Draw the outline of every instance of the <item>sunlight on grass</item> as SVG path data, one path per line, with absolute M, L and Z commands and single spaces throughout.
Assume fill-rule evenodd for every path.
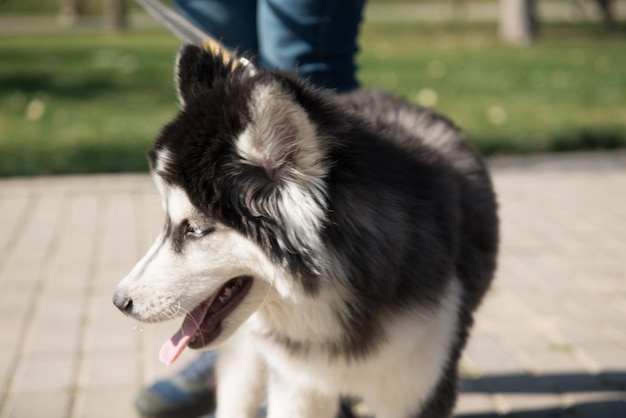
M 447 25 L 376 24 L 365 24 L 362 33 L 359 76 L 365 87 L 375 87 L 395 92 L 411 101 L 435 108 L 455 121 L 482 153 L 566 150 L 624 146 L 626 142 L 626 56 L 620 34 L 603 33 L 591 27 L 548 27 L 543 30 L 543 40 L 532 48 L 518 49 L 501 45 L 496 39 L 494 25 Z M 0 46 L 0 175 L 146 170 L 144 152 L 160 129 L 175 114 L 177 107 L 173 78 L 174 59 L 180 43 L 166 32 L 143 32 L 117 36 L 90 34 L 5 37 Z
M 0 60 L 9 64 L 0 69 L 0 104 L 4 116 L 0 121 L 0 175 L 70 172 L 145 170 L 147 166 L 143 154 L 162 125 L 170 119 L 177 108 L 172 76 L 174 59 L 179 44 L 175 39 L 163 33 L 151 34 L 133 34 L 126 37 L 110 37 L 102 35 L 88 35 L 79 37 L 49 36 L 44 44 L 41 37 L 16 38 L 0 45 Z
M 626 56 L 623 52 L 623 42 L 619 34 L 602 33 L 593 28 L 547 27 L 543 32 L 544 40 L 532 48 L 520 49 L 504 46 L 497 41 L 494 26 L 484 25 L 465 26 L 461 24 L 453 25 L 369 24 L 363 30 L 363 52 L 360 60 L 362 81 L 367 86 L 381 86 L 381 75 L 393 68 L 396 80 L 392 90 L 412 101 L 435 108 L 453 119 L 482 152 L 524 152 L 626 145 Z

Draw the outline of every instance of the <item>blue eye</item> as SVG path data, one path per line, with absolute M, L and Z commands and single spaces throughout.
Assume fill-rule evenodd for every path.
M 185 237 L 195 238 L 199 238 L 208 234 L 213 231 L 213 228 L 210 228 L 204 229 L 200 227 L 195 225 L 189 224 L 186 229 L 185 233 Z

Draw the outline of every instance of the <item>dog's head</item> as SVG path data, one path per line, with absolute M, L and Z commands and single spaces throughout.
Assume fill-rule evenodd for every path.
M 327 259 L 321 240 L 321 232 L 327 220 L 326 159 L 323 138 L 306 109 L 306 103 L 318 94 L 290 76 L 262 71 L 253 74 L 216 53 L 192 46 L 182 48 L 177 61 L 177 85 L 181 109 L 175 119 L 163 129 L 149 153 L 151 171 L 166 213 L 165 226 L 154 244 L 119 285 L 113 302 L 127 314 L 141 321 L 160 321 L 185 315 L 182 327 L 162 349 L 161 360 L 167 363 L 173 362 L 185 346 L 210 348 L 218 345 L 231 335 L 255 312 L 260 309 L 270 292 L 280 297 L 291 298 L 315 291 L 316 279 L 324 270 Z

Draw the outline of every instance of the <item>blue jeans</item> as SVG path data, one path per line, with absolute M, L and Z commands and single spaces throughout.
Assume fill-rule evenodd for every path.
M 357 88 L 355 56 L 358 51 L 357 38 L 365 0 L 176 0 L 177 8 L 192 22 L 223 42 L 229 48 L 257 56 L 256 64 L 263 68 L 294 71 L 318 86 L 342 92 Z

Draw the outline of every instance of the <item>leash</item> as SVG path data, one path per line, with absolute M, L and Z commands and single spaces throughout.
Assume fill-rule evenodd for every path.
M 248 69 L 251 74 L 256 71 L 254 65 L 247 59 L 237 55 L 233 52 L 228 50 L 222 43 L 196 26 L 186 18 L 176 11 L 158 0 L 136 0 L 146 11 L 150 15 L 176 36 L 185 44 L 192 44 L 200 46 L 212 52 L 221 54 L 224 60 L 233 62 L 236 65 L 240 65 Z

